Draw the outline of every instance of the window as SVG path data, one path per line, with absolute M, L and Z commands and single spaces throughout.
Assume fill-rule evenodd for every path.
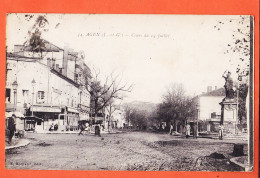
M 28 102 L 29 94 L 29 90 L 22 90 L 23 97 L 24 101 L 24 103 L 27 103 Z
M 45 95 L 44 97 L 44 91 L 38 91 L 37 98 L 37 103 L 44 103 L 44 99 Z
M 10 104 L 10 99 L 11 89 L 7 88 L 6 89 L 6 94 L 5 92 L 6 98 L 6 102 L 9 102 Z

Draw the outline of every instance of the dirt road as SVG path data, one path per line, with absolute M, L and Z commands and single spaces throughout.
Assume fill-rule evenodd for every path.
M 229 154 L 233 151 L 233 143 L 229 143 L 216 140 L 206 139 L 199 139 L 195 140 L 191 138 L 188 139 L 176 137 L 164 134 L 147 133 L 139 132 L 128 132 L 130 133 L 109 134 L 105 134 L 101 137 L 97 137 L 93 135 L 61 134 L 27 134 L 27 137 L 32 143 L 26 147 L 8 151 L 6 154 L 6 168 L 11 169 L 33 169 L 56 170 L 152 170 L 156 171 L 161 170 L 166 170 L 179 171 L 189 170 L 226 171 L 239 171 L 240 168 L 230 163 L 229 158 L 233 157 Z M 206 157 L 215 152 L 225 155 L 225 159 L 217 159 Z M 245 151 L 247 150 L 247 145 Z

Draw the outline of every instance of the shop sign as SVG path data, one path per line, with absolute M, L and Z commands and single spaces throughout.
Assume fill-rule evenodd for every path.
M 61 108 L 53 107 L 43 107 L 33 106 L 33 111 L 36 112 L 55 112 L 60 113 L 61 112 Z
M 79 113 L 76 109 L 73 108 L 69 108 L 68 106 L 68 112 Z

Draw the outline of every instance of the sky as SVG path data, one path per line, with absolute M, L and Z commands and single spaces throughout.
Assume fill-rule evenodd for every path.
M 112 71 L 122 77 L 122 82 L 135 85 L 132 91 L 124 100 L 128 102 L 133 101 L 141 101 L 157 103 L 162 102 L 162 96 L 170 85 L 174 83 L 180 83 L 184 85 L 187 95 L 193 96 L 205 92 L 208 86 L 218 87 L 219 88 L 224 86 L 225 81 L 222 75 L 225 70 L 230 70 L 233 75 L 237 65 L 229 59 L 239 58 L 236 55 L 224 54 L 227 49 L 227 45 L 233 41 L 232 37 L 239 24 L 235 22 L 229 23 L 229 19 L 238 19 L 240 16 L 200 15 L 116 15 L 70 14 L 44 14 L 48 22 L 42 31 L 42 37 L 54 44 L 62 48 L 67 44 L 75 51 L 84 51 L 85 57 L 85 62 L 90 68 L 94 67 L 99 69 L 102 75 L 109 75 Z M 7 31 L 6 42 L 8 47 L 7 51 L 12 52 L 14 44 L 23 44 L 28 38 L 28 30 L 31 30 L 35 21 L 39 14 L 33 14 L 34 16 L 30 19 L 23 14 L 9 14 L 7 17 Z M 226 22 L 220 25 L 219 22 Z M 220 27 L 220 31 L 216 29 Z

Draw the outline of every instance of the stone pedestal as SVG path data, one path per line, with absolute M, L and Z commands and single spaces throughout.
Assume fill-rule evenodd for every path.
M 238 115 L 238 104 L 237 99 L 232 99 L 224 98 L 221 103 L 219 103 L 221 106 L 221 118 L 220 122 L 221 126 L 223 123 L 224 127 L 224 132 L 228 133 L 235 134 L 237 133 Z

